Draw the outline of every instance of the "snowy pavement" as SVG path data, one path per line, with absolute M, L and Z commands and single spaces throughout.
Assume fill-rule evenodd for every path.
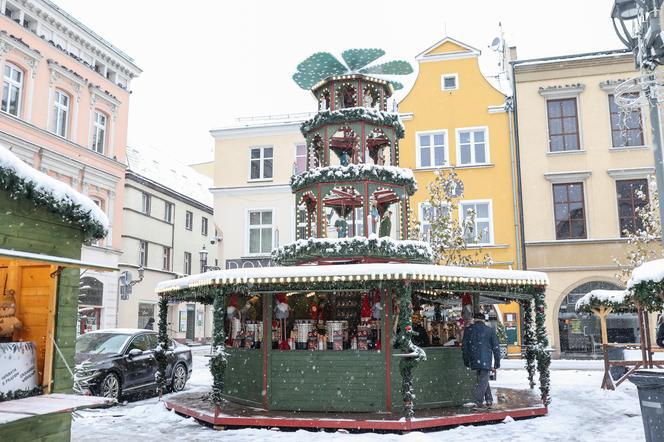
M 602 374 L 593 364 L 571 361 L 554 362 L 551 377 L 552 402 L 548 416 L 526 420 L 505 422 L 500 424 L 479 426 L 464 426 L 437 432 L 414 432 L 404 435 L 376 434 L 372 433 L 352 434 L 317 432 L 316 441 L 347 441 L 351 442 L 396 441 L 402 442 L 455 441 L 544 441 L 645 440 L 635 386 L 626 381 L 614 392 L 600 390 Z M 216 431 L 166 410 L 157 397 L 99 410 L 87 410 L 76 412 L 72 426 L 72 441 L 79 442 L 124 442 L 138 440 L 142 442 L 163 441 L 199 441 L 220 440 L 232 442 L 275 441 L 291 442 L 310 441 L 313 435 L 309 431 L 283 432 L 255 429 Z M 193 375 L 187 386 L 187 391 L 206 391 L 212 380 L 206 365 L 207 361 L 202 348 L 195 351 Z M 526 370 L 515 367 L 522 366 L 522 361 L 509 361 L 506 368 L 498 371 L 498 381 L 491 385 L 518 388 L 527 388 Z

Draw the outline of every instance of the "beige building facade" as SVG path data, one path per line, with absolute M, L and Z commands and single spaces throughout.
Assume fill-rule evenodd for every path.
M 638 188 L 647 193 L 647 177 L 654 172 L 648 115 L 638 109 L 626 110 L 615 104 L 615 88 L 624 80 L 636 76 L 632 55 L 623 50 L 575 55 L 557 58 L 517 61 L 513 63 L 523 208 L 526 265 L 528 269 L 546 272 L 551 280 L 547 295 L 547 329 L 556 355 L 566 357 L 599 357 L 601 351 L 598 320 L 575 315 L 574 304 L 578 298 L 593 289 L 620 289 L 620 284 L 615 276 L 619 269 L 614 259 L 625 261 L 628 249 L 625 230 L 635 230 L 639 222 L 634 210 L 644 202 L 637 197 Z M 635 315 L 612 315 L 609 319 L 609 342 L 638 342 L 639 334 Z
M 245 121 L 237 125 L 211 130 L 211 134 L 215 139 L 214 184 L 212 191 L 214 198 L 214 215 L 221 239 L 220 258 L 222 268 L 261 267 L 274 265 L 270 257 L 271 251 L 278 246 L 295 240 L 298 218 L 290 185 L 290 178 L 298 170 L 304 170 L 307 152 L 305 140 L 300 132 L 300 124 L 309 114 L 300 114 Z
M 155 289 L 158 283 L 185 275 L 196 274 L 208 270 L 204 266 L 219 266 L 217 251 L 219 240 L 212 213 L 212 195 L 209 190 L 213 182 L 189 167 L 164 157 L 160 152 L 148 148 L 136 149 L 129 147 L 127 151 L 128 168 L 126 173 L 123 214 L 123 252 L 119 268 L 125 275 L 129 273 L 134 284 L 130 293 L 120 293 L 118 300 L 118 327 L 144 328 L 151 317 L 157 319 L 158 299 Z M 196 303 L 180 303 L 169 305 L 168 322 L 168 335 L 182 342 L 197 342 L 206 341 L 212 336 L 212 307 Z M 200 252 L 204 249 L 207 254 L 207 261 L 202 261 Z M 139 270 L 142 266 L 144 277 L 139 281 Z

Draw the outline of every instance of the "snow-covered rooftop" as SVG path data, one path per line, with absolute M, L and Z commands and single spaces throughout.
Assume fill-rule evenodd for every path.
M 626 290 L 608 290 L 596 289 L 586 294 L 577 301 L 575 307 L 577 311 L 587 306 L 590 306 L 598 304 L 607 306 L 616 305 L 624 303 L 629 292 Z
M 621 57 L 627 55 L 631 56 L 631 51 L 624 49 L 617 50 L 611 50 L 587 53 L 573 54 L 540 58 L 532 59 L 516 60 L 511 62 L 516 68 L 524 66 L 538 65 L 543 64 L 566 62 L 572 62 L 585 60 Z
M 340 281 L 389 279 L 407 279 L 505 285 L 509 284 L 524 285 L 548 285 L 548 276 L 541 272 L 429 265 L 424 264 L 382 263 L 365 264 L 325 265 L 270 267 L 244 269 L 228 269 L 208 272 L 159 283 L 156 289 L 157 293 L 161 293 L 214 284 L 257 283 L 279 283 L 327 281 Z
M 653 282 L 661 282 L 664 278 L 664 259 L 659 259 L 644 263 L 633 270 L 631 277 L 627 284 L 628 289 L 630 289 L 642 282 L 650 281 Z
M 86 231 L 91 231 L 94 238 L 103 238 L 109 227 L 109 220 L 105 213 L 88 197 L 76 191 L 72 187 L 33 168 L 21 160 L 4 145 L 0 144 L 0 167 L 4 173 L 0 174 L 0 187 L 9 191 L 15 196 L 22 195 L 33 200 L 37 204 L 45 207 L 51 211 L 60 214 L 70 222 L 78 225 Z M 5 174 L 18 179 L 3 179 Z M 90 224 L 94 224 L 96 228 L 88 229 Z
M 169 155 L 152 148 L 138 148 L 127 147 L 127 156 L 128 170 L 149 180 L 168 188 L 173 191 L 192 199 L 209 207 L 213 207 L 213 197 L 209 189 L 213 186 L 213 181 L 208 177 L 199 173 L 192 168 L 175 160 Z

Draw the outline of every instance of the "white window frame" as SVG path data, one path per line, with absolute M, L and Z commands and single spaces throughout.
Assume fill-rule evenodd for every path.
M 248 172 L 248 181 L 252 182 L 267 181 L 272 181 L 274 177 L 274 169 L 275 163 L 274 158 L 274 146 L 270 145 L 266 145 L 264 146 L 254 146 L 250 147 L 249 151 Z M 253 161 L 259 161 L 259 178 L 251 178 L 251 166 Z M 272 159 L 272 177 L 266 178 L 264 176 L 265 172 L 264 168 L 266 160 Z M 252 159 L 251 155 L 253 150 L 257 149 L 261 152 L 259 158 Z M 272 149 L 272 157 L 265 157 L 265 149 Z
M 148 242 L 143 240 L 139 240 L 139 266 L 146 268 L 148 267 L 148 251 L 149 247 Z
M 150 216 L 151 210 L 151 196 L 147 193 L 145 192 L 141 192 L 141 213 Z
M 446 74 L 441 74 L 441 90 L 445 91 L 458 90 L 459 88 L 459 77 L 458 73 L 444 73 Z M 455 87 L 449 88 L 450 87 L 445 87 L 445 80 L 449 78 L 454 78 L 455 83 Z
M 207 217 L 201 217 L 201 234 L 204 236 L 208 236 L 209 223 Z
M 308 147 L 306 143 L 295 143 L 294 148 L 294 161 L 293 174 L 300 174 L 304 172 L 307 168 L 308 152 Z M 298 170 L 298 158 L 304 157 L 305 165 L 304 170 Z M 298 147 L 302 146 L 304 147 L 304 155 L 298 155 Z M 273 176 L 274 174 L 274 158 L 273 160 Z M 274 157 L 274 150 L 273 155 Z
M 275 247 L 275 231 L 277 230 L 275 210 L 274 208 L 252 208 L 250 209 L 246 209 L 245 218 L 245 251 L 247 256 L 268 256 Z M 272 212 L 272 224 L 268 225 L 259 224 L 253 227 L 260 229 L 270 226 L 271 230 L 271 247 L 270 251 L 264 252 L 256 252 L 252 253 L 250 250 L 250 232 L 251 228 L 250 219 L 250 215 L 255 212 Z
M 94 114 L 93 125 L 93 133 L 91 149 L 97 153 L 104 154 L 106 147 L 106 140 L 107 126 L 108 118 L 106 114 L 96 109 Z M 103 122 L 99 120 L 103 117 Z
M 471 204 L 477 205 L 478 204 L 488 204 L 488 212 L 489 216 L 488 220 L 489 224 L 489 234 L 492 241 L 486 242 L 486 238 L 483 238 L 482 242 L 469 242 L 469 244 L 476 245 L 492 245 L 495 243 L 494 230 L 493 216 L 492 199 L 484 199 L 482 200 L 465 200 L 459 201 L 458 205 L 459 217 L 459 225 L 463 225 L 463 221 L 465 218 L 464 205 Z M 487 220 L 484 218 L 479 218 L 476 213 L 475 224 L 475 236 L 477 239 L 477 222 Z
M 423 131 L 419 131 L 415 133 L 416 141 L 415 139 L 416 151 L 416 163 L 417 169 L 436 169 L 450 166 L 449 145 L 449 133 L 447 129 L 438 129 L 440 130 Z M 444 134 L 444 164 L 440 165 L 435 165 L 435 155 L 433 141 L 433 135 L 437 134 Z M 432 164 L 428 166 L 422 166 L 421 161 L 421 157 L 420 136 L 429 134 L 431 143 L 430 148 L 430 159 Z
M 189 252 L 185 251 L 184 253 L 183 266 L 183 272 L 186 276 L 191 274 L 192 260 L 192 254 Z
M 428 225 L 430 231 L 430 222 L 427 222 L 424 218 L 424 214 L 425 208 L 433 209 L 428 201 L 425 201 L 418 203 L 418 219 L 420 223 L 420 229 L 422 236 L 423 241 L 431 242 L 430 237 L 428 238 L 425 237 L 425 230 L 423 226 Z M 447 207 L 449 211 L 449 205 L 444 203 L 443 207 Z M 438 216 L 435 212 L 432 216 Z
M 163 246 L 162 265 L 162 270 L 171 271 L 171 251 L 172 251 L 171 247 L 165 246 Z
M 7 109 L 1 108 L 2 111 L 20 118 L 21 112 L 23 88 L 25 76 L 24 71 L 16 65 L 7 61 L 3 68 L 3 88 L 2 92 L 4 97 L 4 90 L 6 85 L 8 90 L 7 101 Z M 16 104 L 16 114 L 10 113 L 11 102 L 10 104 L 11 91 L 14 89 L 18 89 L 18 101 Z M 20 80 L 18 81 L 11 78 L 12 71 L 17 71 L 20 75 Z M 10 75 L 8 76 L 4 73 L 7 66 L 10 70 Z
M 186 211 L 185 214 L 185 229 L 191 231 L 193 230 L 193 212 L 189 211 Z
M 479 126 L 475 127 L 455 128 L 456 146 L 456 163 L 457 167 L 462 167 L 482 165 L 489 165 L 491 162 L 490 157 L 489 134 L 489 130 L 488 126 Z M 471 162 L 467 163 L 461 163 L 461 144 L 460 137 L 462 132 L 470 132 L 470 146 Z M 475 133 L 480 131 L 484 132 L 484 136 L 485 162 L 477 162 L 475 159 Z
M 295 220 L 295 230 L 294 235 L 295 239 L 307 239 L 307 210 L 306 205 L 302 206 L 296 207 Z M 304 221 L 300 222 L 298 220 L 298 216 L 300 212 L 304 212 Z M 304 235 L 298 235 L 298 230 L 303 229 Z
M 60 137 L 67 138 L 69 121 L 69 105 L 71 101 L 69 94 L 61 89 L 55 89 L 53 104 L 54 108 L 52 128 L 52 132 Z M 64 113 L 64 119 L 60 118 Z M 60 125 L 62 121 L 62 126 Z
M 172 224 L 173 220 L 174 204 L 166 201 L 163 203 L 165 204 L 164 209 L 164 221 L 168 222 L 168 223 Z

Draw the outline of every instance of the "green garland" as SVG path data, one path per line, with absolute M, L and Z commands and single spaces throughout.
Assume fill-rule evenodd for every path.
M 227 365 L 227 355 L 225 351 L 224 320 L 225 313 L 224 298 L 223 292 L 214 297 L 213 310 L 213 326 L 212 355 L 209 364 L 213 379 L 212 393 L 207 398 L 217 406 L 221 404 L 223 399 L 225 370 Z
M 540 389 L 542 402 L 547 406 L 551 403 L 550 393 L 550 374 L 549 369 L 551 358 L 547 350 L 549 344 L 545 326 L 545 319 L 546 305 L 544 293 L 539 293 L 534 296 L 535 312 L 535 336 L 537 341 L 536 350 L 537 369 L 539 373 Z
M 14 390 L 6 392 L 7 393 L 0 392 L 0 402 L 21 399 L 34 396 L 43 395 L 43 389 L 41 386 L 37 386 L 31 389 Z
M 640 304 L 644 310 L 651 313 L 661 311 L 664 307 L 664 281 L 654 282 L 656 281 L 642 281 L 632 287 L 630 291 L 632 295 L 632 300 L 636 303 Z
M 306 187 L 323 183 L 332 183 L 336 184 L 368 180 L 405 187 L 406 193 L 411 197 L 417 190 L 417 184 L 415 179 L 409 169 L 399 168 L 395 166 L 384 166 L 361 164 L 353 164 L 346 166 L 329 166 L 310 169 L 300 174 L 291 176 L 290 184 L 292 192 L 296 192 Z
M 524 300 L 520 303 L 523 314 L 523 322 L 522 326 L 523 332 L 523 347 L 525 348 L 526 364 L 526 368 L 528 375 L 529 385 L 532 390 L 535 385 L 535 377 L 536 367 L 535 363 L 536 357 L 535 348 L 535 337 L 532 314 L 532 300 Z
M 402 396 L 404 403 L 404 417 L 411 420 L 414 415 L 414 406 L 413 402 L 415 398 L 413 383 L 413 370 L 420 361 L 426 360 L 426 353 L 412 342 L 412 337 L 417 333 L 413 330 L 412 323 L 412 317 L 413 313 L 412 304 L 412 287 L 410 283 L 406 281 L 400 296 L 400 307 L 398 323 L 398 333 L 396 337 L 396 347 L 404 353 L 409 354 L 417 354 L 417 356 L 411 357 L 403 357 L 399 362 L 399 369 L 402 379 Z
M 389 126 L 395 129 L 395 132 L 398 139 L 404 138 L 405 132 L 404 127 L 401 122 L 397 113 L 393 113 L 381 111 L 375 109 L 362 107 L 353 107 L 333 111 L 325 110 L 319 112 L 312 118 L 303 122 L 300 128 L 301 132 L 306 138 L 307 134 L 325 125 L 336 124 L 344 124 L 356 121 L 362 121 L 376 125 L 383 126 Z
M 168 363 L 167 353 L 169 349 L 170 342 L 167 331 L 168 298 L 165 296 L 160 296 L 158 303 L 159 309 L 158 338 L 158 346 L 154 353 L 158 368 L 156 375 L 157 390 L 161 396 L 165 390 L 167 385 L 166 370 Z
M 103 224 L 93 218 L 90 212 L 85 210 L 80 206 L 70 199 L 64 200 L 57 198 L 50 192 L 43 188 L 37 186 L 36 183 L 30 180 L 26 180 L 15 173 L 11 169 L 0 167 L 0 189 L 7 191 L 11 199 L 24 199 L 31 200 L 36 207 L 43 208 L 57 215 L 65 222 L 81 229 L 85 239 L 103 239 L 107 234 L 107 230 Z
M 304 240 L 297 240 L 272 251 L 272 259 L 279 265 L 290 265 L 313 260 L 317 258 L 324 259 L 363 257 L 378 258 L 414 263 L 431 264 L 433 260 L 433 254 L 428 243 L 420 241 L 399 241 L 384 237 L 372 236 L 368 238 L 362 237 L 355 237 L 339 239 L 311 238 Z

